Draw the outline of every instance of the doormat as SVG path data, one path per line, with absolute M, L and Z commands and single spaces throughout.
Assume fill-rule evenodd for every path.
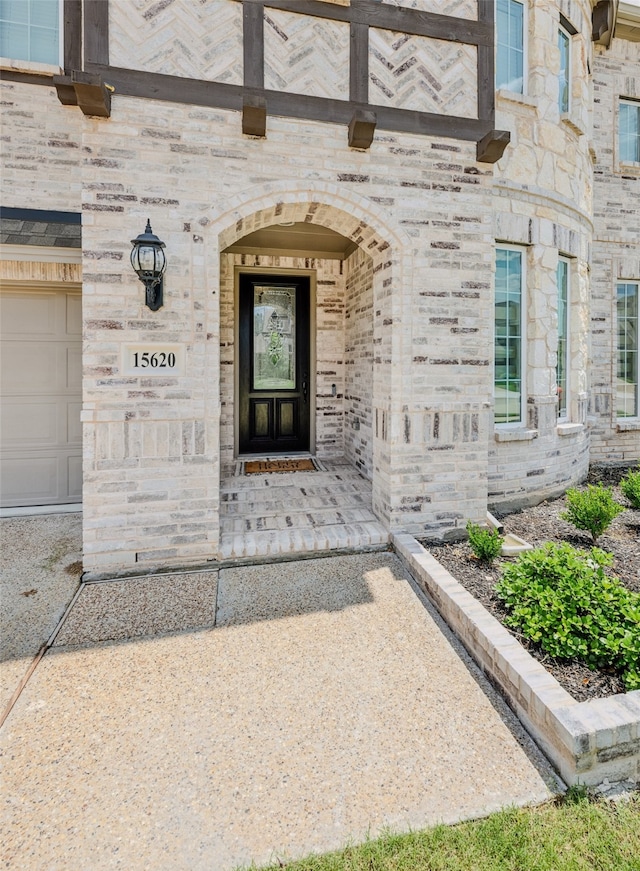
M 244 465 L 244 473 L 247 474 L 281 472 L 306 471 L 316 471 L 317 468 L 313 460 L 309 458 L 303 458 L 299 459 L 263 460 L 246 461 Z

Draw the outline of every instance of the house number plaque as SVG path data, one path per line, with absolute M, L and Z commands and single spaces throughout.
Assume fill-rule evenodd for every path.
M 184 374 L 184 345 L 147 344 L 123 345 L 122 358 L 122 375 L 135 375 L 154 376 L 180 375 Z

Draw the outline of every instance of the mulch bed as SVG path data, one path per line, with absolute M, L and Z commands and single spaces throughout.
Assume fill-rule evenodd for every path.
M 588 483 L 601 482 L 614 488 L 614 498 L 627 508 L 598 540 L 597 547 L 614 554 L 614 563 L 610 570 L 630 589 L 640 592 L 640 511 L 632 509 L 617 485 L 627 470 L 616 468 L 593 468 L 590 473 Z M 491 613 L 502 622 L 507 612 L 493 590 L 500 575 L 500 565 L 509 559 L 499 557 L 491 567 L 484 566 L 474 557 L 467 542 L 442 545 L 424 543 L 436 559 Z M 559 498 L 513 514 L 500 516 L 506 532 L 513 533 L 535 546 L 551 541 L 558 542 L 566 541 L 587 551 L 592 545 L 590 535 L 579 531 L 558 516 L 565 508 L 565 498 Z M 577 662 L 553 659 L 514 630 L 507 627 L 529 653 L 536 658 L 578 702 L 625 692 L 623 684 L 616 674 L 605 671 L 592 671 Z

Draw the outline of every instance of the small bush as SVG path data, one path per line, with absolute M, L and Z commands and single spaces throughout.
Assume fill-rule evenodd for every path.
M 501 551 L 503 537 L 499 534 L 497 530 L 483 527 L 468 521 L 466 527 L 469 538 L 469 542 L 473 553 L 480 561 L 491 564 Z
M 621 480 L 620 485 L 623 494 L 635 509 L 640 509 L 640 468 L 636 471 L 631 471 Z
M 495 590 L 510 612 L 505 623 L 517 629 L 552 656 L 563 659 L 577 659 L 592 669 L 610 667 L 619 672 L 628 690 L 640 688 L 640 594 L 627 589 L 618 579 L 605 574 L 605 569 L 614 557 L 595 547 L 587 554 L 565 542 L 560 544 L 550 543 L 520 555 L 516 561 L 505 568 Z
M 560 515 L 561 518 L 570 521 L 577 529 L 589 531 L 595 544 L 597 539 L 609 526 L 615 517 L 623 511 L 625 507 L 613 499 L 612 488 L 605 487 L 601 484 L 588 486 L 586 491 L 574 489 L 569 489 L 566 494 L 567 510 Z

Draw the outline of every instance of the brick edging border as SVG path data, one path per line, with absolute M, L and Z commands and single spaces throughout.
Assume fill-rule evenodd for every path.
M 396 533 L 391 535 L 393 547 L 410 572 L 480 667 L 499 687 L 517 716 L 568 785 L 581 784 L 594 787 L 605 781 L 640 781 L 640 690 L 577 703 L 560 685 L 478 601 L 410 534 Z

